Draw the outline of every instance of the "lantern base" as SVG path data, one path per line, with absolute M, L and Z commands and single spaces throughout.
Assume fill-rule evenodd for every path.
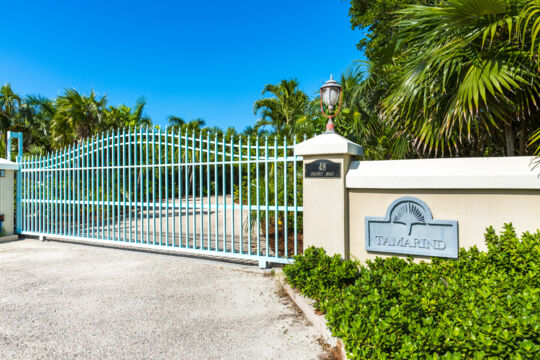
M 326 133 L 335 133 L 334 125 L 332 121 L 332 119 L 329 119 L 328 123 L 326 125 Z

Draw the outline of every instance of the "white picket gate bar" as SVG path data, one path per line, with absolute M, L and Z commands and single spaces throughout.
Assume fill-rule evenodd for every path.
M 118 243 L 129 246 L 256 260 L 263 267 L 269 262 L 286 263 L 302 249 L 301 242 L 302 199 L 298 184 L 302 182 L 302 158 L 294 155 L 294 144 L 288 145 L 286 139 L 278 143 L 277 139 L 246 138 L 229 139 L 176 132 L 172 129 L 163 130 L 146 128 L 101 134 L 65 149 L 39 157 L 26 157 L 20 160 L 20 179 L 17 183 L 17 230 L 18 234 L 64 239 L 75 239 L 103 243 Z

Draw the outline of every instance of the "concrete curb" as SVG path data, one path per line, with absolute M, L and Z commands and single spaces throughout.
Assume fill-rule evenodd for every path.
M 273 269 L 260 269 L 255 261 L 231 258 L 225 258 L 203 254 L 189 253 L 174 251 L 170 251 L 166 246 L 161 249 L 155 248 L 149 248 L 133 247 L 128 243 L 108 241 L 104 241 L 96 242 L 78 238 L 63 238 L 52 235 L 48 236 L 43 235 L 42 237 L 31 236 L 19 238 L 22 240 L 48 241 L 69 244 L 102 248 L 124 250 L 152 254 L 171 256 L 179 257 L 196 261 L 202 261 L 207 263 L 211 263 L 217 266 L 225 266 L 235 268 L 237 270 L 261 274 L 270 273 Z
M 16 241 L 19 240 L 19 235 L 15 234 L 13 235 L 4 236 L 0 237 L 0 243 Z
M 343 343 L 339 338 L 333 337 L 327 326 L 327 321 L 323 315 L 317 314 L 313 305 L 314 301 L 300 294 L 298 290 L 292 288 L 287 282 L 285 276 L 280 269 L 276 269 L 276 274 L 275 278 L 277 283 L 282 287 L 291 299 L 305 315 L 308 320 L 314 327 L 319 335 L 327 344 L 336 349 L 340 359 L 347 359 L 345 349 Z

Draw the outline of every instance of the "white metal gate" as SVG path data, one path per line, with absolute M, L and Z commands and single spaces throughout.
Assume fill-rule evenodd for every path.
M 120 243 L 131 246 L 255 260 L 263 267 L 267 262 L 286 263 L 302 248 L 301 157 L 293 156 L 294 144 L 289 146 L 286 140 L 238 138 L 226 140 L 222 137 L 181 133 L 146 128 L 102 134 L 65 149 L 39 157 L 22 158 L 17 201 L 17 229 L 20 234 L 66 239 L 80 239 L 93 242 Z

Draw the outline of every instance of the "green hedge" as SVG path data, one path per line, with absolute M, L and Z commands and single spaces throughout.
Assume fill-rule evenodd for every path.
M 540 230 L 534 234 L 524 233 L 519 240 L 511 224 L 507 224 L 500 236 L 490 227 L 485 235 L 488 252 L 481 252 L 475 247 L 468 250 L 460 249 L 458 259 L 434 259 L 429 263 L 419 263 L 394 257 L 367 262 L 365 267 L 354 261 L 343 261 L 338 257 L 328 257 L 322 249 L 311 248 L 296 258 L 294 264 L 283 267 L 288 281 L 306 295 L 316 300 L 316 306 L 324 312 L 334 336 L 343 339 L 350 359 L 501 359 L 540 359 L 540 274 L 538 262 L 540 257 Z

